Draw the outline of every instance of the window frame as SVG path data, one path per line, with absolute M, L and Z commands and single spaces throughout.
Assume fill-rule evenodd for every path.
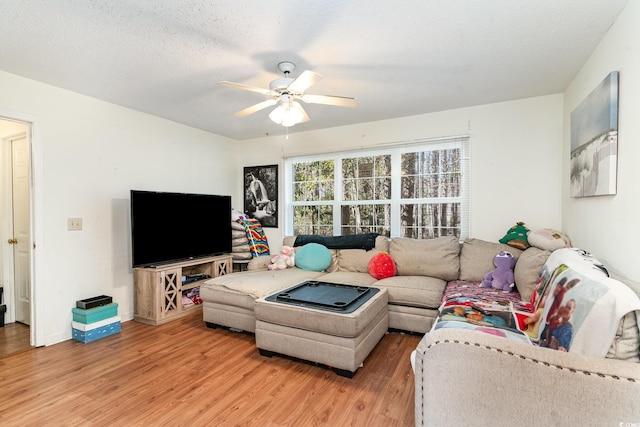
M 355 150 L 284 157 L 283 190 L 283 199 L 284 229 L 285 235 L 293 235 L 293 208 L 297 205 L 317 206 L 324 205 L 332 206 L 333 212 L 333 235 L 341 235 L 342 221 L 341 207 L 345 205 L 384 204 L 391 204 L 391 214 L 390 237 L 401 237 L 401 229 L 400 206 L 408 203 L 419 204 L 451 202 L 453 198 L 420 198 L 402 199 L 401 194 L 401 160 L 402 154 L 414 152 L 443 150 L 457 148 L 461 150 L 460 162 L 461 174 L 461 195 L 453 199 L 460 204 L 460 242 L 469 237 L 470 211 L 469 207 L 470 199 L 470 188 L 469 184 L 470 172 L 470 135 L 419 140 L 409 143 L 389 144 L 372 148 L 364 148 Z M 345 158 L 376 156 L 391 154 L 391 199 L 355 200 L 343 200 L 343 174 L 342 163 Z M 334 161 L 334 200 L 305 201 L 293 202 L 293 167 L 294 163 L 320 161 L 330 159 Z

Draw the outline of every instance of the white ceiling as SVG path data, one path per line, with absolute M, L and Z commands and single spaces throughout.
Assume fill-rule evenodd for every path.
M 264 87 L 280 75 L 276 64 L 286 60 L 298 64 L 292 78 L 307 68 L 326 77 L 306 93 L 355 97 L 359 101 L 356 109 L 304 104 L 311 121 L 291 127 L 288 132 L 325 128 L 563 92 L 629 0 L 348 0 L 301 1 L 297 0 L 0 0 L 0 69 L 236 139 L 284 134 L 286 130 L 268 120 L 269 108 L 244 118 L 235 118 L 232 113 L 264 100 L 264 95 L 217 86 L 215 82 L 224 80 Z

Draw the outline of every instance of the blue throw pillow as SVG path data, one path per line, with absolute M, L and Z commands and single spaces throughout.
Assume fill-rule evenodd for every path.
M 300 248 L 295 255 L 295 263 L 296 267 L 306 270 L 313 271 L 323 271 L 331 265 L 332 257 L 330 250 L 321 244 L 313 243 L 308 243 Z

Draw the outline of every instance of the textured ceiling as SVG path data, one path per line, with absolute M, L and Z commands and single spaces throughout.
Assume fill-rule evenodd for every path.
M 315 1 L 285 0 L 250 0 L 233 2 L 221 0 L 0 0 L 0 70 L 30 78 L 236 139 L 244 139 L 285 133 L 285 129 L 268 120 L 269 108 L 244 118 L 235 118 L 232 113 L 264 100 L 263 95 L 219 86 L 215 82 L 223 80 L 264 87 L 280 75 L 276 64 L 285 60 L 297 63 L 293 78 L 307 68 L 325 76 L 306 93 L 357 97 L 358 105 L 355 109 L 320 105 L 303 105 L 312 120 L 288 129 L 292 132 L 352 124 L 561 92 L 562 93 L 629 0 L 421 0 L 394 2 L 386 0 Z

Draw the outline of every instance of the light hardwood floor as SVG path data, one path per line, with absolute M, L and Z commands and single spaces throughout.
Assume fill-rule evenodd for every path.
M 121 333 L 87 344 L 72 340 L 44 348 L 32 349 L 0 358 L 0 426 L 281 426 L 410 426 L 414 424 L 414 379 L 409 360 L 410 353 L 418 344 L 421 337 L 395 333 L 386 334 L 352 379 L 340 377 L 327 368 L 283 357 L 266 358 L 259 355 L 253 335 L 205 327 L 200 312 L 162 326 L 152 327 L 132 321 L 123 323 Z
M 26 350 L 31 348 L 30 343 L 30 330 L 29 326 L 17 322 L 6 324 L 4 327 L 0 328 L 0 357 Z

